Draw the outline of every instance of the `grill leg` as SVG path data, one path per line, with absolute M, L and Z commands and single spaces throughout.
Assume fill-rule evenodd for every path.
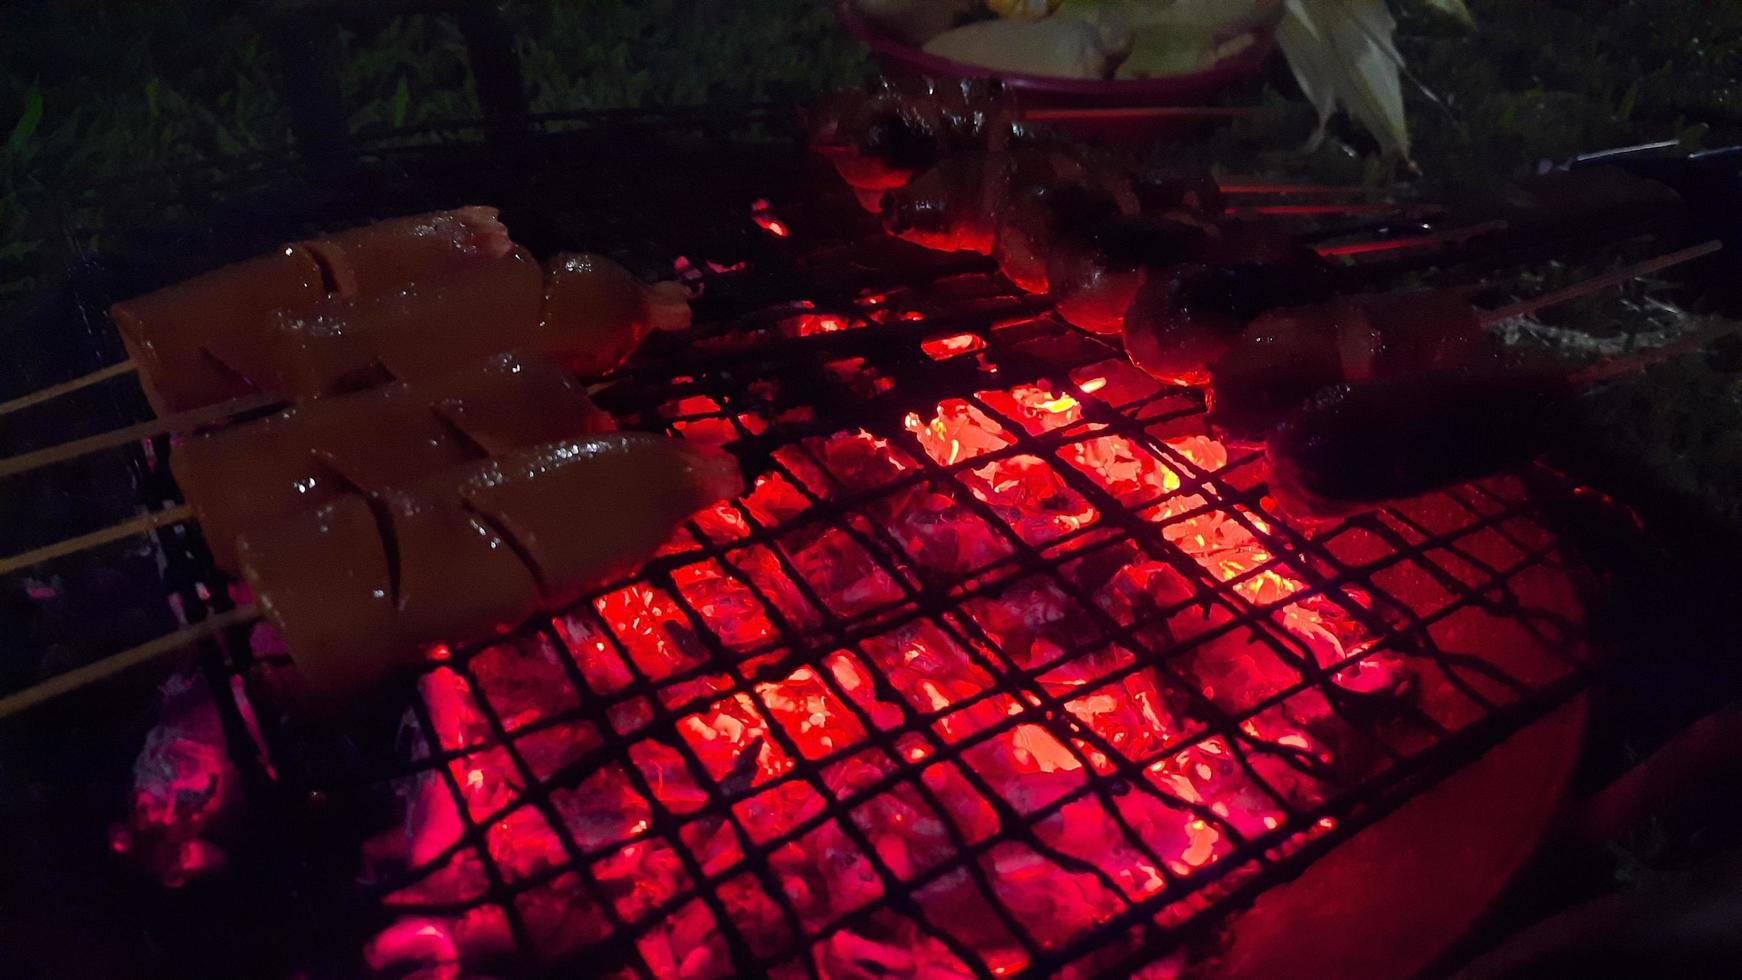
M 269 5 L 259 10 L 259 26 L 283 65 L 283 97 L 291 116 L 293 134 L 315 176 L 320 179 L 340 178 L 354 172 L 357 161 L 333 57 L 325 31 L 315 24 L 315 18 Z

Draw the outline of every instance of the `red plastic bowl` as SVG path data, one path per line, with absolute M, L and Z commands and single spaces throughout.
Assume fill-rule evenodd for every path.
M 934 77 L 997 77 L 1014 92 L 1024 109 L 1109 109 L 1139 107 L 1198 107 L 1211 97 L 1255 81 L 1276 45 L 1268 30 L 1253 31 L 1256 43 L 1200 72 L 1163 78 L 1132 80 L 1086 80 L 1002 72 L 933 55 L 884 33 L 857 12 L 851 0 L 839 0 L 838 11 L 846 30 L 869 47 L 887 74 L 919 74 Z M 1200 116 L 1189 115 L 1140 118 L 1090 118 L 1058 123 L 1085 136 L 1091 132 L 1105 136 L 1152 136 L 1186 130 L 1208 119 L 1226 118 L 1213 113 Z

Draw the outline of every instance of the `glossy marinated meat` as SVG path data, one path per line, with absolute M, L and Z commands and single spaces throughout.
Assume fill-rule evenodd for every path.
M 429 645 L 483 640 L 522 621 L 536 609 L 553 610 L 646 560 L 695 510 L 743 491 L 735 461 L 723 454 L 646 434 L 613 434 L 543 445 L 464 465 L 372 497 L 349 495 L 243 536 L 240 550 L 244 572 L 262 608 L 286 639 L 309 705 L 336 708 L 418 662 Z
M 882 78 L 868 89 L 842 92 L 818 111 L 812 129 L 812 146 L 831 161 L 842 178 L 855 189 L 879 191 L 899 187 L 952 152 L 1003 149 L 1013 133 L 1014 105 L 998 82 L 975 79 Z
M 334 292 L 343 297 L 372 297 L 396 291 L 407 283 L 440 278 L 474 261 L 501 258 L 515 247 L 494 207 L 469 206 L 456 209 L 389 219 L 300 243 L 319 260 Z
M 1210 391 L 1211 421 L 1236 438 L 1261 439 L 1281 416 L 1321 389 L 1344 382 L 1405 378 L 1432 371 L 1460 370 L 1498 363 L 1499 352 L 1484 330 L 1464 290 L 1441 290 L 1348 297 L 1317 305 L 1274 310 L 1257 317 L 1220 356 L 1213 371 Z
M 112 306 L 110 314 L 138 371 L 141 383 L 155 411 L 164 416 L 248 394 L 253 389 L 247 379 L 212 356 L 208 348 L 214 336 L 263 334 L 277 310 L 305 311 L 315 307 L 327 296 L 320 267 L 311 253 L 301 247 L 288 246 L 277 251 L 205 273 L 188 280 Z
M 414 384 L 400 383 L 300 406 L 266 418 L 181 442 L 171 454 L 171 467 L 187 500 L 193 505 L 215 563 L 224 571 L 237 571 L 236 539 L 245 531 L 358 491 L 373 492 L 512 449 L 610 431 L 611 419 L 591 404 L 584 389 L 551 360 L 531 355 L 499 355 L 449 375 Z
M 564 253 L 554 258 L 547 266 L 540 337 L 532 346 L 564 361 L 573 371 L 588 373 L 606 370 L 628 357 L 652 331 L 680 330 L 692 324 L 687 291 L 674 282 L 644 283 L 615 262 L 598 255 Z
M 1268 309 L 1327 301 L 1339 288 L 1339 277 L 1329 265 L 1319 261 L 1280 264 L 1256 261 L 1219 265 L 1189 262 L 1149 276 L 1126 310 L 1123 327 L 1126 350 L 1133 363 L 1158 379 L 1185 384 L 1205 384 L 1214 364 L 1252 320 Z
M 474 262 L 443 277 L 405 283 L 388 293 L 350 299 L 334 296 L 305 311 L 283 311 L 259 334 L 234 334 L 214 340 L 212 354 L 249 379 L 257 389 L 294 402 L 345 393 L 390 380 L 413 380 L 447 372 L 501 350 L 532 350 L 541 317 L 543 278 L 539 265 L 524 249 L 514 248 L 500 257 Z
M 1123 328 L 1126 312 L 1151 274 L 1200 257 L 1216 226 L 1190 213 L 1177 212 L 1158 216 L 1123 217 L 1096 224 L 1062 238 L 1053 251 L 1048 266 L 1050 291 L 1056 310 L 1067 322 L 1096 333 L 1117 333 Z

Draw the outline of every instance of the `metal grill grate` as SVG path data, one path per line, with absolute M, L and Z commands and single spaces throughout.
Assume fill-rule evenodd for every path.
M 1311 532 L 1265 514 L 1260 453 L 1227 450 L 1201 436 L 1193 393 L 1158 386 L 1125 365 L 1116 347 L 1043 314 L 972 260 L 921 255 L 792 208 L 794 240 L 747 271 L 706 272 L 715 293 L 773 281 L 794 300 L 750 313 L 619 371 L 601 400 L 629 425 L 730 445 L 758 480 L 752 494 L 698 517 L 655 561 L 526 634 L 444 655 L 420 680 L 410 757 L 391 783 L 407 804 L 405 834 L 370 860 L 370 897 L 401 918 L 371 944 L 377 966 L 426 958 L 565 965 L 642 975 L 938 969 L 990 977 L 1018 970 L 1100 972 L 1203 946 L 1221 916 L 1580 684 L 1580 612 L 1551 531 L 1517 478 L 1498 479 Z

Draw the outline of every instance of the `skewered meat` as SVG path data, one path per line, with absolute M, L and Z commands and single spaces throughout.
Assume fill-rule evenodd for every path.
M 1280 307 L 1328 300 L 1339 288 L 1340 278 L 1328 264 L 1317 261 L 1284 262 L 1251 261 L 1217 265 L 1187 263 L 1149 276 L 1123 315 L 1126 351 L 1133 363 L 1158 379 L 1187 384 L 1202 384 L 1208 380 L 1210 369 L 1239 334 L 1263 311 Z
M 308 309 L 278 311 L 262 331 L 246 333 L 232 331 L 214 336 L 208 347 L 211 356 L 248 380 L 256 389 L 291 400 L 303 400 L 353 391 L 394 379 L 407 380 L 447 371 L 504 349 L 524 349 L 541 315 L 543 278 L 537 262 L 523 249 L 516 247 L 500 257 L 480 262 L 437 279 L 406 283 L 390 293 L 355 298 L 329 297 Z
M 1411 497 L 1526 463 L 1542 452 L 1556 426 L 1562 422 L 1573 391 L 1564 375 L 1538 370 L 1437 372 L 1407 378 L 1338 384 L 1328 387 L 1282 416 L 1266 443 L 1272 469 L 1271 490 L 1284 510 L 1299 516 L 1333 517 L 1391 500 Z
M 291 401 L 338 394 L 387 381 L 432 377 L 507 348 L 546 353 L 583 372 L 599 371 L 618 363 L 653 330 L 688 326 L 687 296 L 678 284 L 643 284 L 610 260 L 590 255 L 559 255 L 543 273 L 528 252 L 510 242 L 490 208 L 464 208 L 459 211 L 397 219 L 284 249 L 117 305 L 111 310 L 155 407 L 163 415 L 259 391 Z M 344 287 L 328 295 L 322 285 L 324 275 Z
M 219 355 L 213 348 L 249 344 L 248 338 L 261 337 L 276 310 L 307 311 L 316 308 L 330 292 L 345 297 L 377 297 L 419 278 L 444 276 L 481 260 L 500 258 L 513 247 L 493 208 L 469 207 L 453 211 L 399 218 L 280 249 L 114 305 L 111 313 L 153 408 L 164 415 L 235 398 L 254 390 L 249 377 Z
M 1127 315 L 1147 281 L 1179 264 L 1192 263 L 1216 267 L 1248 266 L 1275 268 L 1277 280 L 1290 278 L 1286 270 L 1296 270 L 1304 283 L 1333 275 L 1324 260 L 1281 228 L 1261 220 L 1226 218 L 1214 219 L 1189 211 L 1172 211 L 1087 229 L 1058 243 L 1051 266 L 1052 297 L 1059 314 L 1074 325 L 1099 333 L 1116 333 L 1125 327 Z M 1141 319 L 1145 322 L 1165 314 L 1165 310 L 1150 310 Z M 1165 293 L 1151 293 L 1150 302 L 1166 300 Z
M 1282 416 L 1320 390 L 1340 383 L 1407 378 L 1433 372 L 1498 366 L 1501 352 L 1486 333 L 1466 290 L 1439 290 L 1348 297 L 1317 305 L 1274 310 L 1257 317 L 1215 362 L 1209 394 L 1211 421 L 1235 438 L 1261 439 Z
M 813 148 L 830 160 L 845 182 L 858 190 L 877 191 L 903 186 L 917 174 L 955 151 L 1003 149 L 1012 135 L 1013 104 L 998 82 L 974 79 L 946 80 L 907 77 L 898 79 L 881 78 L 868 89 L 843 92 L 819 111 L 812 133 Z
M 1123 325 L 1125 314 L 1152 268 L 1165 268 L 1198 258 L 1203 253 L 1206 238 L 1215 231 L 1209 221 L 1181 212 L 1155 216 L 1115 219 L 1081 229 L 1056 243 L 1048 262 L 1048 284 L 1056 311 L 1068 322 L 1096 333 L 1117 333 Z
M 236 538 L 245 531 L 358 491 L 372 493 L 452 467 L 519 448 L 610 431 L 611 418 L 592 405 L 583 388 L 554 362 L 536 355 L 502 354 L 450 374 L 418 383 L 393 383 L 339 398 L 308 403 L 269 417 L 181 442 L 171 455 L 172 472 L 198 517 L 216 566 L 233 574 L 237 569 Z
M 322 265 L 332 292 L 345 297 L 372 297 L 396 291 L 407 283 L 437 278 L 474 260 L 501 258 L 515 248 L 494 207 L 469 206 L 451 210 L 389 219 L 301 243 Z
M 397 671 L 417 663 L 426 645 L 481 640 L 522 621 L 538 610 L 559 608 L 652 555 L 683 519 L 711 502 L 743 491 L 735 461 L 723 454 L 647 434 L 615 434 L 549 444 L 462 466 L 375 496 L 349 495 L 243 537 L 240 550 L 244 572 L 266 614 L 288 642 L 308 703 L 332 707 L 374 687 Z
M 1111 219 L 1122 214 L 1122 202 L 1113 193 L 1083 181 L 1039 183 L 1015 189 L 999 213 L 991 254 L 1005 277 L 1026 292 L 1043 295 L 1050 291 L 1049 263 L 1060 242 L 1080 227 Z
M 538 348 L 565 360 L 576 372 L 587 373 L 603 370 L 624 361 L 652 331 L 675 331 L 691 326 L 691 310 L 687 291 L 676 282 L 643 283 L 620 265 L 600 255 L 564 253 L 554 258 L 546 269 L 543 317 Z
M 310 309 L 326 295 L 321 268 L 311 253 L 301 246 L 286 246 L 278 251 L 208 272 L 183 282 L 113 306 L 110 312 L 130 358 L 138 367 L 140 381 L 152 406 L 161 416 L 249 394 L 250 384 L 207 353 L 209 337 L 219 330 L 262 332 L 276 309 Z
M 430 377 L 504 349 L 534 351 L 555 358 L 577 373 L 593 373 L 620 363 L 654 329 L 678 329 L 690 323 L 687 294 L 677 283 L 644 284 L 611 260 L 595 255 L 558 255 L 542 274 L 531 256 L 518 247 L 503 257 L 442 282 L 412 284 L 394 295 L 366 301 L 328 301 L 309 314 L 282 314 L 269 332 L 251 378 L 270 378 L 259 387 L 288 398 L 305 399 L 340 393 L 391 379 L 410 380 Z

